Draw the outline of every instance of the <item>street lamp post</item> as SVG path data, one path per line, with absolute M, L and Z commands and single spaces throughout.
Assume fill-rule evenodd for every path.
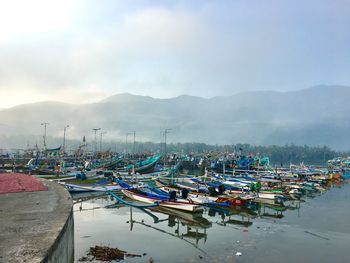
M 67 126 L 64 126 L 64 130 L 63 141 L 63 156 L 65 156 L 66 144 L 66 129 L 69 128 L 69 125 L 65 125 Z
M 160 153 L 162 153 L 163 149 L 163 131 L 161 127 L 160 128 Z
M 100 135 L 100 152 L 102 152 L 102 139 L 103 135 L 107 133 L 108 132 L 101 132 Z
M 136 131 L 131 131 L 130 134 L 133 134 L 133 154 L 135 154 L 135 143 Z
M 134 146 L 135 144 L 135 132 L 127 132 L 126 135 L 125 145 L 125 149 L 126 153 L 128 152 L 127 141 L 128 136 L 132 134 L 134 134 Z
M 128 151 L 127 146 L 127 140 L 129 133 L 126 133 L 125 146 L 125 153 L 127 154 Z
M 94 152 L 96 155 L 97 147 L 97 131 L 101 130 L 101 128 L 95 128 L 91 129 L 94 131 Z
M 164 148 L 165 160 L 165 164 L 166 166 L 167 157 L 167 153 L 166 144 L 167 134 L 170 133 L 171 129 L 167 128 L 169 129 L 165 129 L 164 132 Z
M 40 124 L 43 126 L 44 126 L 44 134 L 43 139 L 44 145 L 44 149 L 46 149 L 46 137 L 47 125 L 50 123 L 44 122 Z

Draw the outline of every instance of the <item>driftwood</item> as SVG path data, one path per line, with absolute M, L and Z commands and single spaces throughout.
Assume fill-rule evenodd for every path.
M 78 260 L 81 261 L 91 261 L 93 260 L 106 261 L 110 262 L 114 260 L 118 261 L 122 260 L 126 257 L 142 257 L 142 255 L 127 253 L 126 251 L 120 250 L 117 248 L 112 248 L 105 246 L 97 246 L 97 245 L 94 247 L 90 247 L 90 250 L 86 257 L 83 257 Z

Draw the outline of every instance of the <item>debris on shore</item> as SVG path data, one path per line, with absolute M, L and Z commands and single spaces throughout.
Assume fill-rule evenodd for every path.
M 95 247 L 90 247 L 89 253 L 85 256 L 80 258 L 79 261 L 82 262 L 97 260 L 110 262 L 114 260 L 118 261 L 122 260 L 126 257 L 142 257 L 142 255 L 136 254 L 127 253 L 126 251 L 120 250 L 117 248 L 113 248 L 105 246 L 100 246 L 96 245 Z

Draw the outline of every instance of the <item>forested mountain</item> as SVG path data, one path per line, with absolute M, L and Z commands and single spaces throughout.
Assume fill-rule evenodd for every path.
M 68 124 L 67 136 L 71 139 L 80 139 L 84 136 L 90 141 L 94 140 L 93 128 L 100 128 L 107 133 L 103 136 L 107 140 L 124 141 L 128 131 L 136 131 L 136 140 L 160 142 L 160 129 L 171 128 L 168 138 L 168 142 L 201 142 L 211 144 L 224 144 L 247 143 L 257 145 L 283 145 L 288 144 L 305 145 L 326 145 L 338 150 L 346 150 L 350 149 L 349 133 L 350 129 L 350 88 L 342 86 L 317 86 L 307 89 L 287 92 L 261 91 L 241 93 L 230 96 L 215 97 L 209 99 L 184 95 L 169 99 L 159 99 L 128 94 L 120 94 L 105 99 L 99 103 L 87 104 L 69 104 L 57 102 L 45 102 L 22 105 L 7 109 L 0 110 L 0 148 L 22 146 L 13 144 L 22 144 L 30 139 L 29 143 L 34 144 L 33 139 L 35 137 L 38 144 L 42 143 L 43 129 L 42 122 L 48 122 L 47 134 L 52 137 L 63 137 L 63 127 Z M 23 139 L 10 140 L 13 135 Z

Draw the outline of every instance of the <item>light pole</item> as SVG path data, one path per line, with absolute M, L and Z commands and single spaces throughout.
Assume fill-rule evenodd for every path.
M 128 136 L 134 133 L 130 132 L 127 132 L 126 135 L 125 145 L 125 149 L 126 153 L 128 152 L 127 141 Z M 135 140 L 135 133 L 134 135 L 134 142 Z
M 69 128 L 69 125 L 65 125 L 67 126 L 64 126 L 64 130 L 63 141 L 63 156 L 65 156 L 66 142 L 66 129 Z
M 164 145 L 165 159 L 165 166 L 166 164 L 167 157 L 167 153 L 166 144 L 167 134 L 170 133 L 171 129 L 169 128 L 167 129 L 165 129 L 164 132 Z
M 100 135 L 100 152 L 102 152 L 102 139 L 103 135 L 107 133 L 108 132 L 101 132 Z
M 97 131 L 101 130 L 101 128 L 95 128 L 91 129 L 94 131 L 94 152 L 96 155 L 97 147 Z
M 135 143 L 136 131 L 132 131 L 128 134 L 133 134 L 133 154 L 135 154 Z
M 128 151 L 127 146 L 127 140 L 129 133 L 126 133 L 125 147 L 125 152 L 127 155 L 127 149 Z
M 47 125 L 50 123 L 44 122 L 40 124 L 43 126 L 44 126 L 44 137 L 43 135 L 44 148 L 46 151 L 46 137 Z
M 160 153 L 162 153 L 163 149 L 163 131 L 161 127 L 160 128 Z

